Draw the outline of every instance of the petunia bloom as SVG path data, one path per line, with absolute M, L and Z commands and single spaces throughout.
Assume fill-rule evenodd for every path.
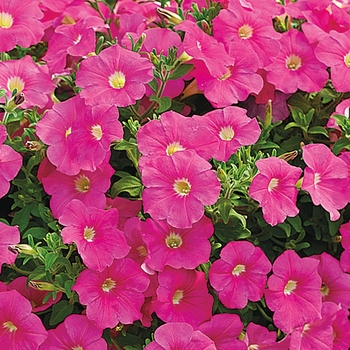
M 305 162 L 307 166 L 304 171 L 304 177 L 302 185 L 302 189 L 306 191 L 310 194 L 312 201 L 315 205 L 321 205 L 324 209 L 330 213 L 330 219 L 333 221 L 339 220 L 340 214 L 338 210 L 343 208 L 348 204 L 347 194 L 348 180 L 347 182 L 348 172 L 348 168 L 345 162 L 334 155 L 328 147 L 323 144 L 309 144 L 302 148 L 304 162 Z
M 22 165 L 22 156 L 11 148 L 10 146 L 3 144 L 7 138 L 7 134 L 6 129 L 4 125 L 0 125 L 0 198 L 4 197 L 8 192 L 10 188 L 10 181 L 14 179 L 17 175 Z
M 269 309 L 275 312 L 273 316 L 274 324 L 284 332 L 289 333 L 295 328 L 314 321 L 321 318 L 322 296 L 320 292 L 322 284 L 321 278 L 318 274 L 317 269 L 319 263 L 316 259 L 310 258 L 300 258 L 294 250 L 286 250 L 276 259 L 273 265 L 273 273 L 268 280 L 268 289 L 265 290 L 265 297 L 266 303 Z
M 5 89 L 7 98 L 11 98 L 12 92 L 16 89 L 18 93 L 22 93 L 25 100 L 21 107 L 26 108 L 30 108 L 37 105 L 43 109 L 49 100 L 49 94 L 53 92 L 55 86 L 50 77 L 46 66 L 38 66 L 33 60 L 31 56 L 28 55 L 18 60 L 12 60 L 0 62 L 0 89 Z
M 40 350 L 57 350 L 66 349 L 103 350 L 107 350 L 107 343 L 102 337 L 103 330 L 98 328 L 84 315 L 71 314 L 65 319 L 63 323 L 59 324 L 57 328 L 48 330 L 48 336 L 45 342 L 41 345 Z
M 143 226 L 142 232 L 143 234 L 143 239 L 147 245 L 148 255 L 147 265 L 151 268 L 157 271 L 162 271 L 166 265 L 176 268 L 195 269 L 199 264 L 207 262 L 209 260 L 211 249 L 211 245 L 208 239 L 214 233 L 214 228 L 210 219 L 204 216 L 190 228 L 184 229 L 175 228 L 163 221 L 155 221 L 151 219 L 147 219 Z
M 17 350 L 30 349 L 38 349 L 40 345 L 44 342 L 47 337 L 47 333 L 39 317 L 32 313 L 32 307 L 29 301 L 15 290 L 5 291 L 0 293 L 0 324 L 2 325 L 0 335 L 1 346 L 5 349 Z
M 107 267 L 101 272 L 89 269 L 82 271 L 72 289 L 78 293 L 80 302 L 84 305 L 87 305 L 86 312 L 86 316 L 97 326 L 102 329 L 109 327 L 113 328 L 120 322 L 124 324 L 131 324 L 142 317 L 141 311 L 140 311 L 145 299 L 143 293 L 147 288 L 149 284 L 149 277 L 143 272 L 138 264 L 129 258 L 122 259 L 115 259 L 111 266 Z
M 144 349 L 147 350 L 166 350 L 175 349 L 198 350 L 216 350 L 216 348 L 213 341 L 201 332 L 198 330 L 194 330 L 190 324 L 183 322 L 170 322 L 165 324 L 164 324 L 157 328 L 154 334 L 154 341 L 148 344 Z
M 295 216 L 298 214 L 299 210 L 296 205 L 296 200 L 298 192 L 297 188 L 295 186 L 300 176 L 302 171 L 300 168 L 289 165 L 285 160 L 275 157 L 269 157 L 271 158 L 261 159 L 256 162 L 256 165 L 260 172 L 252 180 L 249 190 L 249 195 L 254 199 L 259 202 L 263 212 L 263 216 L 266 222 L 273 226 L 279 223 L 284 222 L 287 216 Z
M 220 255 L 221 259 L 214 261 L 209 271 L 209 279 L 212 286 L 218 293 L 219 300 L 228 308 L 237 308 L 242 309 L 247 305 L 248 299 L 252 301 L 258 301 L 262 298 L 267 279 L 267 275 L 271 269 L 271 264 L 261 249 L 246 241 L 231 241 L 221 251 Z
M 1 268 L 3 263 L 12 264 L 14 263 L 17 257 L 17 255 L 8 249 L 10 245 L 18 244 L 20 241 L 20 234 L 19 230 L 17 226 L 9 226 L 2 222 L 0 222 L 0 271 L 1 273 Z
M 218 199 L 221 187 L 216 175 L 211 169 L 211 165 L 197 154 L 194 150 L 187 150 L 174 153 L 171 157 L 165 156 L 152 158 L 142 170 L 142 180 L 145 187 L 143 194 L 144 211 L 150 214 L 154 219 L 159 220 L 166 219 L 171 226 L 179 228 L 189 228 L 194 223 L 200 220 L 204 214 L 204 205 L 213 205 Z
M 157 299 L 153 303 L 155 312 L 159 318 L 166 322 L 185 322 L 189 323 L 193 326 L 197 326 L 201 323 L 210 319 L 212 315 L 213 298 L 208 291 L 206 278 L 204 273 L 194 270 L 176 269 L 166 266 L 163 271 L 158 273 L 159 286 L 157 289 Z
M 0 3 L 0 35 L 1 39 L 0 44 L 0 52 L 4 52 L 12 50 L 17 45 L 25 48 L 38 43 L 44 35 L 44 26 L 40 20 L 43 16 L 43 14 L 38 5 L 37 0 L 2 0 Z
M 102 210 L 95 207 L 88 207 L 78 200 L 74 199 L 68 203 L 59 219 L 60 224 L 64 225 L 61 235 L 64 243 L 76 243 L 79 252 L 85 265 L 89 268 L 99 271 L 103 270 L 106 266 L 110 266 L 115 258 L 118 259 L 125 257 L 131 248 L 127 245 L 123 232 L 117 229 L 118 215 L 117 209 Z
M 114 104 L 119 107 L 124 107 L 135 104 L 136 101 L 142 98 L 146 91 L 145 84 L 149 82 L 153 79 L 152 64 L 145 58 L 141 58 L 139 54 L 125 49 L 117 44 L 104 50 L 97 56 L 89 57 L 83 61 L 77 75 L 76 82 L 77 86 L 82 87 L 81 96 L 84 97 L 89 105 L 102 104 Z

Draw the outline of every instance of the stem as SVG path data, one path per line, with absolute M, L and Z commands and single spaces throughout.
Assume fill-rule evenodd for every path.
M 69 260 L 72 254 L 76 249 L 74 244 L 72 244 L 71 246 L 70 244 L 69 250 L 66 256 L 66 259 Z
M 135 106 L 130 105 L 129 108 L 137 119 L 140 121 L 142 120 L 142 117 L 134 107 Z
M 27 271 L 17 267 L 14 263 L 13 265 L 6 265 L 10 268 L 21 274 L 25 276 L 28 276 L 32 273 L 29 271 Z
M 273 322 L 272 318 L 268 316 L 259 304 L 257 303 L 256 305 L 258 309 L 264 318 L 268 321 L 272 323 Z

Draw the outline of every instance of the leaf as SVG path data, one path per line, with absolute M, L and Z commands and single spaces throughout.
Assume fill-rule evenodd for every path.
M 302 223 L 300 218 L 298 215 L 294 217 L 287 217 L 287 220 L 291 226 L 295 229 L 296 232 L 300 232 L 302 229 Z
M 76 281 L 70 280 L 68 281 L 66 281 L 64 285 L 65 292 L 68 298 L 70 298 L 72 293 L 72 287 L 74 286 L 75 282 Z
M 182 77 L 192 70 L 194 66 L 193 64 L 181 64 L 170 74 L 169 79 L 170 80 L 174 80 L 178 79 Z
M 24 233 L 23 238 L 28 238 L 26 237 L 30 234 L 31 236 L 40 240 L 44 238 L 45 238 L 46 235 L 48 231 L 47 230 L 47 229 L 40 227 L 31 227 Z
M 348 138 L 342 137 L 337 141 L 335 142 L 333 147 L 332 152 L 336 155 L 344 148 L 350 150 L 350 140 Z
M 121 178 L 121 179 L 114 183 L 111 189 L 111 197 L 114 198 L 120 194 L 120 193 L 125 192 L 129 193 L 131 196 L 135 197 L 139 197 L 141 193 L 142 189 L 142 184 L 140 180 L 133 176 L 129 175 L 127 176 Z
M 22 231 L 27 227 L 30 219 L 31 205 L 27 205 L 20 210 L 15 213 L 13 218 L 12 223 L 13 226 L 17 225 L 19 226 L 19 230 Z
M 50 252 L 46 254 L 45 259 L 45 266 L 46 270 L 48 270 L 52 267 L 56 260 L 58 256 L 57 253 Z
M 148 84 L 153 91 L 153 92 L 157 93 L 158 91 L 158 83 L 156 79 L 154 77 L 153 80 L 149 83 Z
M 66 300 L 62 300 L 52 306 L 52 313 L 49 322 L 50 326 L 53 326 L 57 324 L 62 322 L 65 318 L 73 312 L 74 306 L 75 305 L 68 304 L 70 303 Z
M 329 137 L 327 130 L 324 127 L 320 126 L 315 126 L 308 129 L 308 131 L 309 134 L 321 134 L 327 137 L 328 139 Z
M 35 269 L 28 277 L 28 281 L 35 280 L 40 280 L 45 278 L 46 276 L 45 266 L 41 265 L 36 268 Z
M 220 198 L 217 203 L 217 206 L 219 210 L 224 223 L 227 224 L 229 220 L 229 216 L 232 206 L 232 204 L 230 200 L 226 198 Z

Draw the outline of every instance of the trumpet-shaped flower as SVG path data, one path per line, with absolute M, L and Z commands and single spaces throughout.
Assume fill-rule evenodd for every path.
M 107 343 L 102 337 L 103 330 L 98 328 L 84 315 L 71 314 L 65 319 L 63 323 L 59 324 L 57 328 L 48 330 L 48 336 L 45 342 L 41 345 L 40 350 L 52 350 L 73 349 L 96 350 L 107 350 Z
M 25 48 L 38 43 L 44 35 L 44 26 L 40 20 L 43 16 L 43 14 L 38 5 L 37 0 L 2 0 L 0 3 L 0 52 L 4 52 L 12 50 L 17 45 Z
M 7 134 L 5 126 L 0 125 L 0 198 L 4 197 L 8 192 L 10 188 L 10 181 L 14 179 L 17 175 L 22 165 L 22 156 L 11 148 L 10 146 L 2 144 L 6 141 Z
M 319 263 L 316 259 L 310 258 L 300 258 L 294 250 L 286 250 L 276 259 L 273 265 L 273 273 L 268 280 L 268 289 L 265 290 L 265 298 L 268 308 L 275 312 L 273 318 L 274 324 L 284 332 L 289 334 L 295 328 L 314 321 L 321 318 L 322 296 L 320 292 L 322 281 L 317 271 Z
M 210 319 L 212 315 L 213 298 L 208 291 L 206 278 L 204 273 L 194 270 L 176 269 L 166 266 L 163 271 L 158 273 L 158 278 L 159 286 L 157 289 L 157 299 L 153 303 L 155 312 L 159 318 L 166 322 L 187 322 L 193 326 L 197 326 L 201 323 Z
M 208 240 L 215 230 L 210 219 L 204 216 L 198 222 L 194 223 L 192 227 L 187 229 L 181 229 L 172 227 L 164 221 L 155 221 L 151 219 L 147 219 L 143 229 L 143 239 L 147 245 L 149 258 L 146 264 L 151 268 L 157 271 L 162 271 L 166 265 L 176 268 L 195 269 L 199 264 L 207 262 L 209 259 L 211 248 L 211 244 Z
M 213 341 L 201 332 L 198 330 L 194 330 L 190 324 L 182 322 L 170 322 L 165 324 L 164 324 L 157 328 L 154 334 L 154 341 L 148 344 L 144 349 L 147 350 L 166 350 L 175 349 L 198 350 L 215 350 L 217 349 Z
M 0 271 L 1 273 L 1 268 L 3 263 L 12 264 L 14 263 L 17 257 L 17 255 L 8 249 L 10 245 L 18 244 L 20 241 L 20 235 L 19 230 L 17 226 L 9 226 L 2 222 L 0 222 Z
M 83 61 L 77 74 L 76 85 L 82 87 L 81 96 L 84 97 L 89 105 L 101 104 L 114 104 L 119 107 L 124 107 L 135 104 L 136 101 L 142 98 L 146 91 L 145 84 L 151 81 L 153 77 L 152 64 L 145 58 L 141 58 L 139 54 L 125 49 L 117 44 L 104 50 L 97 56 L 89 57 Z
M 140 311 L 145 299 L 143 294 L 149 285 L 149 277 L 143 272 L 138 264 L 129 258 L 115 259 L 111 266 L 107 267 L 101 272 L 89 269 L 82 271 L 72 289 L 78 293 L 80 302 L 84 305 L 87 305 L 86 312 L 86 316 L 98 327 L 102 329 L 109 327 L 113 328 L 120 322 L 124 324 L 130 324 L 142 317 L 141 311 Z
M 142 181 L 146 188 L 143 192 L 143 198 L 144 208 L 155 220 L 161 220 L 166 219 L 171 226 L 179 228 L 188 228 L 201 219 L 204 214 L 204 205 L 212 205 L 217 201 L 221 187 L 216 175 L 211 169 L 211 165 L 192 150 L 187 150 L 174 153 L 171 157 L 165 156 L 152 158 L 142 170 Z
M 39 317 L 32 313 L 32 307 L 29 301 L 15 290 L 8 291 L 0 292 L 0 325 L 1 323 L 0 336 L 1 346 L 5 349 L 17 350 L 30 349 L 38 349 L 40 345 L 44 342 L 47 337 L 47 333 Z
M 296 207 L 297 189 L 295 186 L 301 174 L 301 169 L 290 165 L 285 160 L 271 156 L 270 158 L 262 159 L 256 162 L 259 172 L 252 180 L 249 190 L 249 195 L 260 203 L 260 207 L 262 207 L 263 215 L 266 222 L 273 226 L 284 221 L 287 216 L 296 216 L 300 210 Z
M 248 304 L 248 299 L 252 301 L 258 301 L 262 298 L 267 279 L 267 275 L 271 269 L 271 264 L 263 252 L 259 247 L 255 247 L 252 243 L 244 241 L 234 241 L 227 244 L 221 251 L 220 255 L 221 259 L 214 261 L 209 271 L 209 277 L 210 283 L 217 292 L 220 300 L 227 308 L 243 308 Z
M 85 265 L 89 268 L 99 271 L 103 270 L 106 266 L 110 266 L 115 258 L 119 259 L 125 257 L 128 253 L 130 249 L 126 242 L 123 232 L 117 229 L 118 215 L 117 209 L 104 210 L 93 207 L 88 207 L 78 200 L 72 200 L 64 209 L 63 213 L 58 220 L 64 227 L 61 233 L 64 244 L 65 243 L 71 244 L 72 242 L 76 243 L 79 252 Z
M 50 77 L 46 66 L 39 66 L 33 61 L 32 57 L 28 55 L 18 60 L 13 60 L 0 62 L 0 89 L 5 89 L 7 98 L 10 99 L 13 91 L 16 89 L 17 93 L 22 93 L 25 100 L 21 107 L 26 108 L 30 108 L 37 105 L 43 109 L 49 100 L 48 95 L 53 91 L 55 86 Z
M 346 163 L 341 159 L 336 157 L 326 145 L 322 144 L 309 144 L 302 148 L 303 154 L 303 158 L 307 166 L 304 171 L 304 177 L 302 185 L 302 189 L 306 191 L 310 194 L 312 200 L 315 205 L 321 205 L 324 209 L 330 213 L 330 219 L 335 222 L 340 216 L 338 210 L 344 208 L 348 202 L 347 195 L 348 179 L 348 168 Z

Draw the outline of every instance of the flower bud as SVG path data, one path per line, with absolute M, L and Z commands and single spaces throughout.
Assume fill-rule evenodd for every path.
M 52 284 L 47 282 L 35 281 L 30 281 L 29 283 L 31 287 L 37 290 L 42 291 L 53 291 L 57 290 L 55 286 Z
M 37 253 L 30 245 L 26 244 L 15 244 L 17 245 L 13 245 L 9 246 L 9 250 L 13 252 L 17 252 L 22 254 L 31 255 L 37 255 Z
M 166 10 L 162 8 L 157 8 L 156 10 L 159 16 L 166 19 L 172 24 L 177 25 L 181 23 L 183 21 L 180 16 L 170 11 Z

